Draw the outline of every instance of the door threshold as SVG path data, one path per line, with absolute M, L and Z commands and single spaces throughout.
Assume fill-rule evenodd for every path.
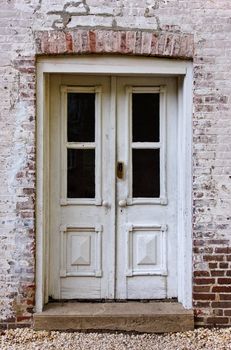
M 34 314 L 34 330 L 84 331 L 96 330 L 107 331 L 129 331 L 154 333 L 177 332 L 192 330 L 194 329 L 194 321 L 193 310 L 186 310 L 179 302 L 162 302 L 164 301 L 136 302 L 131 301 L 127 303 L 121 302 L 112 303 L 80 302 L 55 302 L 47 304 L 42 312 Z

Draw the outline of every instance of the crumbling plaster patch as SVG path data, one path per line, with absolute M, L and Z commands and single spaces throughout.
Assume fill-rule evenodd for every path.
M 51 28 L 56 29 L 73 29 L 88 26 L 106 28 L 139 28 L 150 27 L 154 30 L 158 30 L 161 28 L 160 19 L 156 12 L 160 6 L 164 6 L 168 2 L 173 0 L 141 0 L 134 2 L 123 0 L 90 0 L 68 1 L 63 2 L 59 0 L 55 1 L 46 1 L 40 0 L 35 10 L 38 19 L 43 20 L 46 27 L 50 23 Z

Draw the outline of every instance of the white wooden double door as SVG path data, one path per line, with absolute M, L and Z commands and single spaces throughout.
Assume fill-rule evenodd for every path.
M 177 210 L 176 175 L 177 149 L 177 109 L 176 82 L 175 78 L 153 77 L 132 77 L 64 75 L 52 75 L 50 79 L 50 162 L 49 172 L 50 196 L 50 248 L 49 295 L 55 299 L 157 299 L 177 297 Z

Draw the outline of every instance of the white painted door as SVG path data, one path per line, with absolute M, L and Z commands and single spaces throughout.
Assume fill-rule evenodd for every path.
M 114 298 L 115 254 L 115 174 L 112 170 L 115 163 L 115 149 L 113 135 L 114 126 L 113 121 L 110 117 L 111 111 L 110 79 L 105 77 L 53 75 L 50 82 L 51 99 L 50 150 L 50 187 L 51 191 L 50 200 L 50 289 L 49 294 L 55 299 L 91 299 Z
M 177 296 L 177 245 L 176 148 L 177 113 L 176 96 L 176 82 L 174 78 L 123 77 L 66 75 L 52 75 L 50 81 L 50 197 L 50 261 L 49 294 L 53 299 L 143 299 L 168 298 Z
M 177 208 L 176 181 L 176 132 L 177 128 L 176 111 L 176 83 L 175 79 L 153 78 L 130 78 L 125 77 L 117 79 L 117 160 L 124 164 L 124 175 L 122 179 L 117 179 L 117 195 L 116 199 L 117 219 L 117 240 L 116 299 L 152 299 L 171 298 L 177 296 L 177 228 L 176 224 Z

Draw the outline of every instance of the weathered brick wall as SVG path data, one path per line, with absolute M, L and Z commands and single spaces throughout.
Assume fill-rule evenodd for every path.
M 231 95 L 231 37 L 231 2 L 227 0 L 84 0 L 77 1 L 44 0 L 1 0 L 0 23 L 0 133 L 1 137 L 0 152 L 1 175 L 0 194 L 0 327 L 30 324 L 34 303 L 34 267 L 35 263 L 34 256 L 35 247 L 34 228 L 35 168 L 35 37 L 37 31 L 69 30 L 89 28 L 96 29 L 129 29 L 167 32 L 175 34 L 186 33 L 194 34 L 194 86 L 193 151 L 194 170 L 193 177 L 193 190 L 194 286 L 194 303 L 197 324 L 224 325 L 231 324 L 231 279 L 230 273 L 231 251 L 230 245 L 231 211 L 231 123 L 230 119 Z

